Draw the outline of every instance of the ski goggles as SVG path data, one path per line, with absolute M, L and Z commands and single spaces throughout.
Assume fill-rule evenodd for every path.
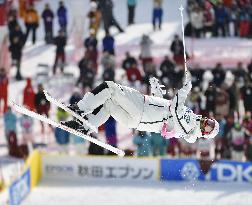
M 215 120 L 207 118 L 204 118 L 203 126 L 203 130 L 204 129 L 202 133 L 203 135 L 207 135 L 211 133 L 214 129 L 215 125 Z M 210 129 L 208 130 L 205 129 L 208 127 L 210 127 Z

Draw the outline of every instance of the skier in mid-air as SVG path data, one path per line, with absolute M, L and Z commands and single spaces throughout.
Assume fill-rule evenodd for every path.
M 183 138 L 190 143 L 194 143 L 197 139 L 202 137 L 207 138 L 213 138 L 218 134 L 219 128 L 218 121 L 194 114 L 192 110 L 185 106 L 186 98 L 192 87 L 190 74 L 186 71 L 182 88 L 180 89 L 172 100 L 167 100 L 163 98 L 164 91 L 156 78 L 150 78 L 151 90 L 151 96 L 142 94 L 138 91 L 129 87 L 120 85 L 110 81 L 106 81 L 101 84 L 90 92 L 86 93 L 83 98 L 76 104 L 67 106 L 72 110 L 80 115 L 95 127 L 98 127 L 107 121 L 107 119 L 111 116 L 117 121 L 129 127 L 142 131 L 160 133 L 167 138 L 174 137 L 179 138 Z M 89 134 L 93 131 L 90 129 L 77 119 L 73 119 L 62 123 L 64 125 L 79 131 L 85 134 Z

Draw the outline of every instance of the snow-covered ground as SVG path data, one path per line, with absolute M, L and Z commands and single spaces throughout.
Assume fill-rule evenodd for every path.
M 76 205 L 81 205 L 85 204 L 90 205 L 137 205 L 141 204 L 146 205 L 164 205 L 168 204 L 175 205 L 250 205 L 252 200 L 252 184 L 208 183 L 196 182 L 197 183 L 188 182 L 170 182 L 143 184 L 118 184 L 114 183 L 110 184 L 106 183 L 94 183 L 88 182 L 84 184 L 77 182 L 56 182 L 42 181 L 39 187 L 33 190 L 29 197 L 24 201 L 23 205 L 67 205 L 71 204 Z

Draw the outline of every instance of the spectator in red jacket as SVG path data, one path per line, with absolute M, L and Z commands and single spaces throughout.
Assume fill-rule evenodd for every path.
M 34 103 L 35 101 L 36 112 L 41 115 L 45 115 L 45 116 L 49 117 L 50 103 L 51 102 L 47 101 L 46 97 L 43 91 L 44 89 L 42 84 L 39 84 L 38 87 L 38 91 L 35 95 L 35 99 Z M 43 134 L 44 132 L 44 126 L 43 122 L 41 122 L 42 132 Z M 50 124 L 49 126 L 51 127 Z
M 7 111 L 7 107 L 8 91 L 8 81 L 7 74 L 4 68 L 1 68 L 0 71 L 0 113 L 4 113 Z M 2 107 L 1 105 L 1 101 L 5 102 L 4 103 L 3 112 L 1 108 Z
M 135 63 L 133 63 L 131 67 L 127 69 L 126 74 L 127 72 L 127 78 L 129 82 L 142 81 L 142 77 L 140 72 L 138 68 L 137 69 L 137 64 Z
M 35 110 L 35 94 L 34 90 L 32 86 L 32 82 L 30 78 L 28 78 L 27 81 L 27 83 L 23 93 L 23 105 L 29 109 L 33 111 Z

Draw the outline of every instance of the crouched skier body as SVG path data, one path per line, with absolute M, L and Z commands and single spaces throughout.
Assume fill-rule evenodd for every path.
M 106 81 L 94 89 L 90 92 L 86 93 L 82 100 L 77 103 L 78 109 L 80 109 L 85 119 L 94 126 L 98 127 L 107 121 L 107 119 L 111 116 L 117 121 L 127 126 L 127 127 L 136 129 L 142 131 L 146 131 L 160 133 L 163 125 L 164 120 L 168 121 L 169 117 L 169 101 L 159 97 L 153 96 L 143 95 L 138 91 L 129 87 L 120 85 L 115 83 L 111 81 Z M 76 123 L 73 123 L 73 121 L 68 121 L 71 123 L 64 124 L 73 128 L 72 124 L 78 127 Z
M 193 111 L 184 105 L 188 94 L 192 88 L 190 77 L 186 73 L 183 85 L 172 100 L 163 99 L 163 95 L 161 87 L 156 78 L 151 78 L 150 80 L 152 96 L 144 95 L 138 91 L 129 87 L 117 84 L 111 81 L 107 81 L 103 83 L 90 92 L 86 93 L 82 100 L 81 100 L 74 106 L 73 110 L 81 113 L 88 122 L 97 127 L 98 127 L 107 121 L 107 119 L 111 116 L 117 121 L 129 127 L 142 131 L 161 133 L 165 138 L 172 130 L 174 133 L 173 137 L 179 138 L 183 138 L 190 143 L 194 143 L 198 137 L 212 138 L 217 135 L 219 128 L 218 122 L 213 119 L 204 118 L 200 115 L 193 114 Z M 88 128 L 85 128 L 79 121 L 67 121 L 65 125 L 83 132 L 85 134 L 89 132 Z

